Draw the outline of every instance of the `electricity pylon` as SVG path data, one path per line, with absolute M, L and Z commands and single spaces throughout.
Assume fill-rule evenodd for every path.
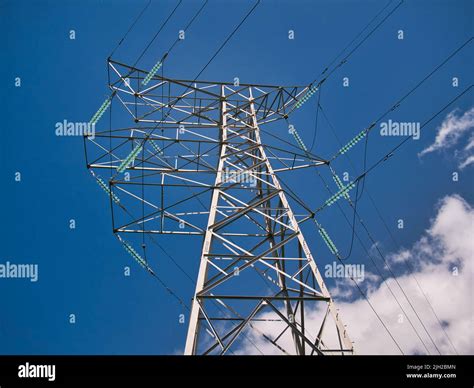
M 122 104 L 133 125 L 96 132 L 87 149 L 88 167 L 97 179 L 103 169 L 112 171 L 107 187 L 102 184 L 110 196 L 114 232 L 123 237 L 125 233 L 144 235 L 163 234 L 202 235 L 203 241 L 184 354 L 230 354 L 250 352 L 292 354 L 351 354 L 353 346 L 300 228 L 302 222 L 311 221 L 315 217 L 297 197 L 282 186 L 276 174 L 303 168 L 315 168 L 328 162 L 308 152 L 294 152 L 262 142 L 260 126 L 285 118 L 308 91 L 308 87 L 287 87 L 168 79 L 158 75 L 149 76 L 146 71 L 109 60 L 111 79 L 109 85 L 114 99 Z M 303 214 L 293 213 L 296 205 Z M 290 206 L 289 197 L 296 203 Z

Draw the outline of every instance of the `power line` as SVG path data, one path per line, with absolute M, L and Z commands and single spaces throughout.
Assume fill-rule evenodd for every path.
M 319 112 L 320 102 L 321 98 L 322 88 L 319 88 L 318 93 L 318 98 L 316 106 L 315 124 L 314 129 L 313 136 L 310 148 L 310 151 L 311 153 L 313 149 L 315 144 L 318 128 L 318 124 Z
M 412 135 L 408 135 L 396 146 L 389 152 L 382 157 L 375 163 L 361 174 L 358 179 L 364 175 L 366 175 L 371 172 L 381 164 L 386 161 L 400 148 L 409 140 L 414 136 Z M 469 91 L 474 85 L 472 84 L 453 99 L 442 108 L 428 120 L 420 126 L 420 130 L 427 125 L 447 108 Z
M 394 0 L 390 0 L 363 28 L 334 58 L 325 68 L 321 74 L 324 74 L 334 63 L 358 38 L 364 33 L 367 29 L 390 5 Z
M 176 292 L 170 287 L 157 275 L 155 271 L 148 269 L 148 271 L 171 296 L 182 306 L 187 310 L 190 311 L 189 306 L 184 302 L 182 298 L 178 296 Z M 152 235 L 148 235 L 149 239 L 157 246 L 160 248 L 160 249 L 170 260 L 190 281 L 193 285 L 197 284 L 195 282 L 186 270 L 178 263 L 176 259 L 167 252 L 160 243 L 154 239 Z M 263 355 L 263 353 L 253 341 L 245 334 L 244 335 L 249 341 L 257 350 L 261 354 Z M 221 306 L 215 301 L 213 301 L 216 307 L 223 311 Z M 127 209 L 123 208 L 123 209 L 129 216 L 133 218 L 133 216 Z M 118 239 L 122 244 L 124 243 L 120 236 L 116 235 Z M 235 323 L 232 324 L 235 326 Z
M 191 86 L 213 61 L 229 41 L 232 37 L 240 28 L 247 19 L 254 11 L 259 4 L 261 0 L 258 0 L 248 12 L 240 22 L 232 31 L 225 40 L 219 47 L 209 60 L 193 79 L 186 88 L 182 94 L 184 96 Z M 150 132 L 146 138 L 142 140 L 142 146 L 146 142 L 147 138 L 151 136 L 161 123 L 158 123 Z M 162 117 L 161 124 L 164 119 L 168 118 L 173 108 L 170 106 L 169 110 L 163 118 Z M 176 104 L 182 97 L 179 96 L 174 103 Z
M 395 276 L 390 266 L 379 249 L 375 241 L 365 225 L 358 214 L 356 209 L 350 200 L 349 202 L 354 211 L 353 219 L 357 213 L 359 221 L 363 227 L 372 242 L 375 246 L 379 254 L 387 267 L 394 278 L 397 284 L 407 300 L 409 304 L 412 309 L 437 350 L 440 353 L 438 348 L 432 337 L 421 319 L 398 281 Z M 387 282 L 385 283 L 389 288 L 392 294 L 402 310 L 405 314 L 415 332 L 427 351 L 429 351 L 413 325 L 408 315 L 404 311 L 398 300 L 393 293 Z M 421 126 L 422 129 L 425 126 L 430 122 L 442 111 L 469 90 L 472 86 L 472 85 L 452 101 L 439 112 L 437 113 Z M 358 182 L 366 177 L 367 173 L 363 173 L 359 177 L 353 181 Z M 395 149 L 397 149 L 409 139 L 412 135 L 403 140 Z M 352 229 L 352 233 L 355 233 L 354 227 L 356 226 L 353 222 Z M 378 268 L 373 261 L 369 255 L 369 257 L 373 263 L 375 268 L 378 270 Z M 315 170 L 319 177 L 323 179 L 317 170 Z M 385 279 L 380 271 L 378 271 L 384 280 Z M 338 207 L 342 213 L 342 210 L 338 203 Z M 423 82 L 424 82 L 428 77 L 424 77 Z M 416 87 L 418 87 L 422 82 L 419 82 Z M 326 183 L 325 185 L 328 190 L 329 188 Z M 386 158 L 382 158 L 381 160 L 386 160 Z M 429 76 L 434 73 L 432 71 Z M 339 258 L 339 254 L 335 256 Z M 455 53 L 459 51 L 458 48 Z M 437 69 L 440 67 L 438 65 Z M 445 63 L 446 61 L 442 62 Z M 364 170 L 365 172 L 365 165 Z
M 401 0 L 375 27 L 360 41 L 346 56 L 345 56 L 337 66 L 333 68 L 323 80 L 319 82 L 321 84 L 325 80 L 336 70 L 347 62 L 350 57 L 374 32 L 378 30 L 381 25 L 403 4 L 404 0 Z M 318 80 L 315 80 L 311 83 L 314 83 Z M 385 8 L 381 11 L 385 10 L 386 6 Z
M 351 207 L 353 207 L 354 211 L 357 215 L 360 222 L 374 246 L 392 275 L 395 281 L 404 295 L 418 319 L 427 333 L 436 349 L 440 352 L 437 346 L 411 303 L 403 289 L 399 283 L 392 270 L 389 264 L 382 254 L 375 241 L 368 230 L 365 224 L 357 213 L 352 204 L 351 203 Z M 393 155 L 396 150 L 397 150 L 410 139 L 414 136 L 410 134 L 388 153 L 377 162 L 373 165 L 357 178 L 354 180 L 356 181 L 360 180 L 386 160 Z M 474 85 L 470 85 L 470 86 L 452 100 L 431 117 L 424 123 L 420 127 L 420 129 L 424 127 L 429 124 L 432 120 L 440 114 L 447 108 L 469 91 Z M 319 172 L 316 173 L 320 176 Z M 339 208 L 342 210 L 338 204 Z M 409 320 L 408 315 L 404 314 L 408 317 Z
M 349 277 L 355 284 L 357 289 L 367 302 L 379 320 L 402 354 L 404 354 L 400 346 L 393 336 L 392 334 L 375 309 L 364 292 L 362 290 L 353 277 Z M 390 287 L 386 281 L 385 283 L 400 308 L 407 317 L 408 321 L 428 353 L 429 353 L 428 349 L 425 344 L 423 340 L 414 326 L 409 317 L 405 312 L 402 306 Z M 372 262 L 375 268 L 384 281 L 386 279 L 378 268 L 367 249 L 353 228 L 353 233 L 356 235 L 358 240 Z M 332 194 L 331 190 L 324 179 L 316 168 L 314 170 L 321 180 L 322 180 L 323 184 L 330 194 Z M 335 256 L 340 263 L 345 267 L 346 265 L 343 260 L 337 252 L 335 252 Z M 350 226 L 350 223 L 341 207 L 339 203 L 336 203 L 339 209 Z M 315 226 L 321 231 L 322 229 L 320 225 L 314 217 L 315 222 Z M 283 182 L 280 177 L 280 181 L 286 186 Z M 313 218 L 315 213 L 316 212 L 312 212 Z M 355 220 L 353 220 L 353 225 L 355 225 Z
M 404 353 L 399 344 L 396 340 L 391 332 L 381 318 L 381 316 L 379 315 L 370 301 L 368 297 L 362 290 L 356 280 L 351 276 L 350 278 L 356 286 L 359 291 L 363 296 L 374 313 L 386 331 L 401 353 L 403 355 L 405 354 Z M 337 259 L 339 260 L 341 264 L 345 267 L 345 263 L 338 257 Z
M 206 64 L 201 70 L 194 78 L 194 79 L 191 83 L 191 84 L 196 81 L 199 77 L 206 69 L 225 46 L 228 42 L 233 36 L 240 28 L 247 19 L 254 11 L 259 4 L 260 4 L 260 0 L 258 0 L 241 21 L 234 29 L 231 33 L 225 40 Z
M 416 283 L 418 288 L 424 297 L 444 334 L 445 335 L 457 355 L 458 353 L 456 347 L 455 347 L 445 329 L 434 309 L 426 294 L 419 283 L 417 277 L 415 276 L 413 267 L 409 263 L 407 259 L 403 257 L 403 261 L 408 269 L 410 276 L 412 276 Z M 376 204 L 374 199 L 370 192 L 366 190 L 369 199 L 379 218 L 382 222 L 386 230 L 390 236 L 393 242 L 395 247 L 398 247 L 399 245 L 390 229 Z M 336 139 L 341 147 L 343 145 L 338 136 L 332 124 L 329 120 L 321 106 L 321 110 L 326 121 Z M 344 154 L 346 158 L 349 162 L 354 173 L 356 170 L 355 166 L 348 154 Z M 354 210 L 354 219 L 356 214 L 355 208 Z M 354 231 L 354 225 L 353 228 Z
M 399 108 L 403 101 L 412 94 L 425 82 L 434 74 L 440 69 L 451 59 L 456 55 L 470 43 L 474 39 L 472 36 L 462 44 L 456 50 L 451 53 L 440 63 L 421 80 L 399 99 L 386 111 L 373 122 L 370 125 L 366 130 L 365 130 L 367 135 L 373 127 L 390 113 Z M 340 155 L 342 153 L 340 149 L 330 160 L 330 162 Z
M 108 58 L 111 58 L 112 56 L 118 48 L 124 41 L 128 35 L 142 16 L 151 3 L 151 0 L 149 0 L 145 6 L 139 14 L 135 19 L 129 28 L 109 55 Z
M 363 227 L 373 246 L 374 246 L 383 262 L 386 267 L 403 294 L 409 305 L 424 329 L 439 354 L 441 354 L 438 348 L 431 335 L 427 329 L 425 325 L 419 316 L 418 313 L 399 282 L 390 265 L 380 250 L 376 241 L 372 236 L 367 227 L 365 223 L 362 219 L 357 211 L 357 201 L 355 205 L 349 197 L 348 201 L 350 205 L 353 210 L 353 232 L 354 234 L 355 222 L 356 215 L 359 222 Z M 356 194 L 356 202 L 357 200 L 357 192 Z
M 418 288 L 422 294 L 428 304 L 440 327 L 451 346 L 454 350 L 455 354 L 459 354 L 451 339 L 445 329 L 443 325 L 429 299 L 425 292 L 419 283 L 417 278 L 414 273 L 414 268 L 410 265 L 408 260 L 402 255 L 403 261 L 408 269 L 410 274 L 413 278 Z M 369 198 L 375 208 L 376 212 L 384 225 L 390 236 L 395 245 L 395 246 L 399 246 L 388 226 L 385 220 L 382 216 L 372 197 L 369 194 Z
M 450 54 L 437 66 L 411 89 L 399 100 L 388 110 L 376 121 L 379 121 L 392 111 L 394 110 L 408 97 L 426 81 L 442 67 L 451 59 L 467 46 L 467 45 L 471 43 L 474 37 L 471 37 L 466 41 L 454 51 Z
M 208 0 L 205 0 L 201 6 L 193 16 L 185 27 L 184 26 L 183 32 L 186 32 L 191 26 L 197 18 L 208 3 Z M 164 53 L 159 63 L 163 66 L 166 59 L 176 46 L 179 42 L 184 41 L 178 37 L 171 45 L 168 50 Z M 162 79 L 163 77 L 163 67 L 162 69 Z
M 166 19 L 161 25 L 160 27 L 146 47 L 144 49 L 135 62 L 132 67 L 135 67 L 155 40 L 156 39 L 167 24 L 168 22 L 182 3 L 182 0 L 179 0 L 179 1 L 172 11 Z
M 146 263 L 146 269 L 172 297 L 177 300 L 179 304 L 183 306 L 186 310 L 190 311 L 189 307 L 177 294 L 148 266 L 148 263 Z M 117 238 L 130 254 L 143 266 L 145 264 L 140 263 L 141 258 L 138 256 L 131 246 L 122 239 L 119 235 L 115 234 Z M 129 212 L 125 210 L 127 213 Z
M 194 22 L 199 15 L 206 6 L 208 4 L 208 0 L 205 0 L 202 5 L 194 15 L 182 31 L 186 32 Z M 165 56 L 169 55 L 176 45 L 178 43 L 182 41 L 182 39 L 177 38 L 173 44 L 170 47 L 165 54 Z
M 196 284 L 193 278 L 189 274 L 177 261 L 174 257 L 170 255 L 156 239 L 154 239 L 152 235 L 148 235 L 151 241 L 160 248 L 160 249 L 188 279 L 195 287 Z M 244 333 L 244 335 L 246 338 L 258 352 L 262 355 L 264 354 L 258 346 Z M 212 300 L 213 304 L 222 311 L 226 313 L 217 301 Z M 200 202 L 202 206 L 206 209 L 205 205 Z M 236 324 L 232 323 L 235 328 Z M 189 311 L 189 308 L 186 309 Z
M 167 18 L 161 25 L 157 32 L 136 60 L 132 67 L 135 67 L 136 65 L 160 33 L 166 25 L 182 2 L 182 0 L 180 0 Z M 123 42 L 129 33 L 141 17 L 150 4 L 151 0 L 143 9 L 134 21 L 130 27 L 122 38 L 119 42 L 117 46 L 112 52 L 108 59 L 109 61 L 111 56 L 115 51 Z M 106 103 L 108 100 L 110 106 L 116 94 L 116 90 L 107 98 Z M 118 86 L 122 85 L 127 77 L 123 77 Z M 108 70 L 108 77 L 110 77 L 109 68 Z M 109 79 L 109 85 L 110 83 L 110 78 Z
M 387 279 L 380 270 L 372 257 L 355 230 L 348 219 L 339 202 L 336 203 L 339 210 L 344 217 L 349 226 L 361 245 L 365 251 L 368 257 L 371 261 L 374 267 L 395 300 L 397 304 L 406 317 L 410 325 L 427 352 L 428 354 L 429 352 L 428 348 L 419 334 L 413 323 L 398 299 L 390 286 L 386 280 Z M 322 181 L 327 191 L 331 194 L 332 192 L 328 185 L 317 169 L 314 169 L 318 176 Z M 338 253 L 333 255 L 342 263 L 344 262 Z M 318 229 L 321 228 L 317 225 Z
M 370 31 L 338 64 L 331 71 L 320 80 L 316 79 L 314 80 L 307 86 L 310 90 L 314 88 L 319 89 L 324 82 L 339 68 L 343 66 L 348 60 L 357 50 L 375 31 L 377 31 L 384 22 L 403 4 L 404 0 L 401 0 L 371 31 Z M 392 2 L 391 0 L 390 3 L 385 6 L 364 28 L 341 52 L 331 63 L 333 63 L 341 54 L 345 52 L 350 45 L 357 40 L 357 39 L 368 27 Z M 321 76 L 322 76 L 328 71 L 329 66 L 322 71 Z M 298 108 L 295 106 L 290 110 L 289 115 Z M 317 84 L 314 86 L 312 85 Z

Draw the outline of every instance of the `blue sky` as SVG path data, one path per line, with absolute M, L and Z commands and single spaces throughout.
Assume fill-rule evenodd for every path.
M 134 264 L 112 234 L 109 203 L 86 170 L 81 137 L 56 137 L 54 123 L 64 121 L 88 121 L 108 94 L 106 59 L 146 1 L 4 1 L 0 2 L 0 30 L 4 59 L 0 66 L 3 111 L 0 150 L 2 182 L 2 213 L 0 262 L 39 264 L 39 281 L 34 283 L 20 279 L 0 279 L 0 350 L 0 354 L 168 354 L 182 351 L 187 327 L 177 321 L 183 310 L 146 272 Z M 342 142 L 347 141 L 376 118 L 473 34 L 472 1 L 407 1 L 323 85 L 321 104 Z M 385 1 L 263 1 L 200 78 L 227 82 L 238 76 L 241 82 L 283 85 L 304 85 L 314 80 L 333 58 L 383 6 Z M 447 195 L 459 194 L 468 204 L 474 204 L 473 165 L 461 170 L 453 148 L 419 157 L 417 153 L 433 143 L 437 130 L 447 113 L 457 107 L 462 114 L 474 104 L 469 93 L 425 128 L 419 141 L 410 141 L 389 161 L 369 175 L 366 186 L 400 245 L 394 246 L 366 195 L 360 202 L 360 214 L 386 253 L 412 246 L 429 226 L 439 200 Z M 167 61 L 163 71 L 167 77 L 192 79 L 254 3 L 247 1 L 211 1 Z M 400 121 L 424 121 L 472 83 L 472 44 L 444 66 L 387 118 Z M 153 1 L 146 13 L 113 57 L 131 65 L 176 3 L 169 1 Z M 202 2 L 186 0 L 140 62 L 139 68 L 152 68 Z M 192 273 L 196 274 L 200 238 L 159 237 L 160 243 Z M 307 171 L 283 177 L 305 201 L 316 208 L 326 197 L 315 173 Z M 321 220 L 344 252 L 350 244 L 350 230 L 334 208 L 321 215 Z M 307 143 L 311 143 L 316 110 L 314 98 L 289 119 Z M 340 148 L 329 126 L 320 115 L 315 154 L 331 157 Z M 159 265 L 161 276 L 189 302 L 194 288 L 164 259 Z M 382 137 L 375 132 L 368 145 L 368 166 L 383 155 L 401 139 Z M 306 237 L 322 264 L 332 259 L 313 228 L 305 228 Z M 349 153 L 356 166 L 361 169 L 363 154 L 360 146 Z M 283 121 L 270 129 L 292 141 Z M 346 159 L 335 162 L 337 172 L 351 171 Z M 356 245 L 352 258 L 356 262 L 365 262 L 363 251 Z M 131 264 L 132 276 L 123 277 L 123 267 Z M 406 222 L 403 230 L 396 229 L 396 221 L 401 218 Z M 342 77 L 349 77 L 350 87 L 342 87 Z M 452 182 L 451 173 L 458 170 L 459 182 Z M 459 88 L 452 87 L 452 77 L 459 77 Z M 288 40 L 288 30 L 295 30 L 295 40 Z M 76 220 L 76 230 L 69 229 L 69 219 Z M 76 324 L 69 324 L 69 314 L 76 314 Z M 398 30 L 404 30 L 404 40 L 396 39 Z M 15 77 L 21 77 L 21 87 L 15 87 Z M 21 172 L 21 182 L 15 182 L 15 172 Z M 75 30 L 76 40 L 69 39 L 70 30 Z

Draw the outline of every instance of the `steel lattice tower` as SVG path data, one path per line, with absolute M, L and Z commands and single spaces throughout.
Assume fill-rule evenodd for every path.
M 128 236 L 163 234 L 203 235 L 203 242 L 185 349 L 185 354 L 224 354 L 238 352 L 261 337 L 280 352 L 298 354 L 347 354 L 353 352 L 353 346 L 300 228 L 300 224 L 313 219 L 314 215 L 282 186 L 276 174 L 303 168 L 315 168 L 327 162 L 305 151 L 298 153 L 266 144 L 261 139 L 261 126 L 287 117 L 301 97 L 308 91 L 308 87 L 287 87 L 168 79 L 154 74 L 149 83 L 143 82 L 148 72 L 109 60 L 110 80 L 109 85 L 113 98 L 125 108 L 120 110 L 118 119 L 132 126 L 96 131 L 94 136 L 86 136 L 87 165 L 95 177 L 103 181 L 100 173 L 107 174 L 114 231 L 123 240 Z M 270 336 L 266 325 L 270 325 L 280 334 Z M 289 199 L 296 203 L 290 206 Z

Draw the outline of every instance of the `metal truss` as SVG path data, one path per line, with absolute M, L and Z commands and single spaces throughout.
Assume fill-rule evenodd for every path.
M 300 224 L 315 216 L 308 211 L 295 215 L 277 176 L 280 172 L 323 165 L 328 162 L 315 155 L 290 151 L 262 143 L 260 126 L 286 117 L 307 87 L 286 87 L 167 79 L 156 74 L 144 88 L 142 82 L 147 72 L 110 60 L 110 86 L 114 98 L 125 108 L 118 113 L 120 122 L 131 122 L 130 126 L 95 132 L 95 136 L 87 136 L 86 149 L 88 167 L 96 177 L 106 171 L 110 190 L 114 233 L 129 233 L 203 235 L 203 243 L 185 350 L 186 354 L 232 354 L 241 352 L 260 338 L 278 353 L 286 354 L 345 354 L 354 352 L 352 344 L 300 228 Z M 118 172 L 134 150 L 139 150 L 123 172 Z M 274 332 L 269 334 L 266 325 L 274 327 Z

